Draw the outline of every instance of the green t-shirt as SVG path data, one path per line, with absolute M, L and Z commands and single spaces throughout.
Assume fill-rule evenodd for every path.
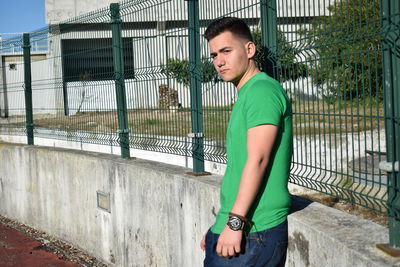
M 222 181 L 220 197 L 221 207 L 217 215 L 216 221 L 210 230 L 217 234 L 221 233 L 227 222 L 228 214 L 231 210 L 236 199 L 243 169 L 247 159 L 247 130 L 258 125 L 271 124 L 279 127 L 274 146 L 257 195 L 246 217 L 254 223 L 249 232 L 259 232 L 274 227 L 286 220 L 291 201 L 287 186 L 293 147 L 292 132 L 292 115 L 291 106 L 287 96 L 279 83 L 261 71 L 249 79 L 246 83 L 238 92 L 238 97 L 231 114 L 227 131 L 227 156 L 228 162 L 226 171 Z

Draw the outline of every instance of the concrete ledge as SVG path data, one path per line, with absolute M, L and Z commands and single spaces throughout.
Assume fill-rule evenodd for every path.
M 114 155 L 55 148 L 50 148 L 0 143 L 0 214 L 46 232 L 75 245 L 113 266 L 201 266 L 204 255 L 199 248 L 199 243 L 202 236 L 214 220 L 215 214 L 219 207 L 219 187 L 221 176 L 192 177 L 185 174 L 191 169 L 138 159 L 123 159 Z M 400 261 L 390 258 L 375 248 L 375 243 L 384 243 L 388 241 L 388 229 L 376 224 L 315 203 L 311 203 L 299 198 L 294 198 L 294 211 L 289 217 L 290 242 L 287 266 L 400 266 Z M 109 211 L 98 207 L 98 192 L 103 193 L 102 203 L 109 203 Z
M 388 229 L 378 224 L 308 200 L 303 199 L 299 197 L 293 197 L 293 213 L 288 217 L 289 227 L 289 244 L 287 266 L 400 266 L 400 259 L 393 258 L 385 254 L 374 246 L 378 243 L 387 243 L 389 239 L 388 233 Z

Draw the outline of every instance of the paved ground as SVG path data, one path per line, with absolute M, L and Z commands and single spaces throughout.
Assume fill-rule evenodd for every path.
M 104 267 L 106 265 L 76 248 L 70 245 L 56 239 L 42 232 L 36 230 L 27 226 L 0 216 L 0 267 L 7 267 L 11 266 L 20 267 L 76 267 L 80 266 L 95 267 Z
M 69 267 L 82 266 L 82 265 L 61 259 L 55 254 L 45 250 L 45 246 L 41 243 L 29 236 L 7 226 L 0 224 L 0 266 L 28 266 L 32 267 L 47 266 L 62 266 Z

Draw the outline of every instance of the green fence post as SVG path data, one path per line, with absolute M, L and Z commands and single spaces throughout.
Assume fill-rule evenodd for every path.
M 24 89 L 25 99 L 26 121 L 27 139 L 28 145 L 34 145 L 34 139 L 33 130 L 34 126 L 33 121 L 32 96 L 31 68 L 30 39 L 29 33 L 23 33 L 23 48 L 24 70 Z
M 265 72 L 270 76 L 278 80 L 279 76 L 277 65 L 277 49 L 278 45 L 277 38 L 277 23 L 276 4 L 276 0 L 260 0 L 261 16 L 261 34 L 263 50 L 263 55 L 264 57 L 262 69 Z
M 129 142 L 129 132 L 127 112 L 126 97 L 125 88 L 124 71 L 123 50 L 121 32 L 121 25 L 122 21 L 120 17 L 120 9 L 118 3 L 111 3 L 110 6 L 111 17 L 112 31 L 112 42 L 114 69 L 115 78 L 116 94 L 118 116 L 119 134 L 119 141 L 121 149 L 121 157 L 126 158 L 130 157 Z
M 378 244 L 379 247 L 393 256 L 400 257 L 400 176 L 399 172 L 400 150 L 400 55 L 399 51 L 400 45 L 400 41 L 398 37 L 400 33 L 399 27 L 400 25 L 400 4 L 398 0 L 390 1 L 381 0 L 382 31 L 383 49 L 383 68 L 385 111 L 385 123 L 387 156 L 387 162 L 380 162 L 380 169 L 388 171 L 388 201 L 389 233 L 390 245 Z
M 189 135 L 193 141 L 192 146 L 193 168 L 193 174 L 198 175 L 206 174 L 204 171 L 204 147 L 203 140 L 204 136 L 203 131 L 202 105 L 201 78 L 200 42 L 199 21 L 199 4 L 198 0 L 188 0 L 188 9 L 189 31 L 189 53 L 190 85 L 191 107 L 192 131 Z

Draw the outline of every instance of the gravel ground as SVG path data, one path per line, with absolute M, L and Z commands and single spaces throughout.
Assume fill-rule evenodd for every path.
M 108 266 L 95 258 L 96 257 L 91 256 L 75 247 L 69 244 L 59 240 L 43 232 L 34 229 L 30 227 L 4 217 L 0 215 L 0 224 L 5 225 L 30 236 L 38 241 L 42 244 L 41 249 L 56 254 L 59 258 L 59 259 L 71 261 L 86 267 L 106 267 Z

